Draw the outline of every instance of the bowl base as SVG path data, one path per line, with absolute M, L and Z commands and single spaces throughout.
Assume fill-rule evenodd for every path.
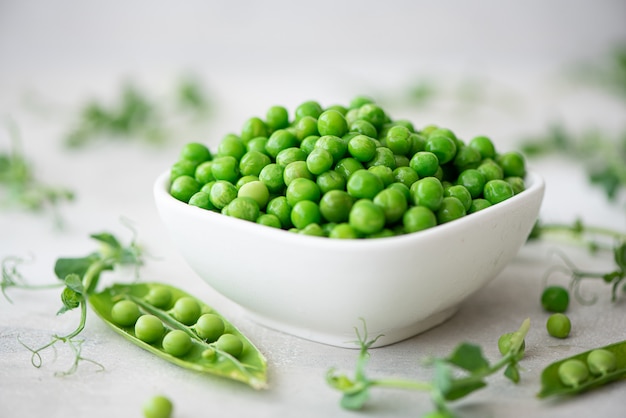
M 295 326 L 266 317 L 244 309 L 244 315 L 255 323 L 265 327 L 311 341 L 328 345 L 344 348 L 359 349 L 360 347 L 358 343 L 355 329 L 361 330 L 363 325 L 360 321 L 355 323 L 354 328 L 343 333 L 326 333 Z M 452 317 L 458 310 L 459 306 L 454 306 L 445 310 L 432 315 L 420 321 L 416 322 L 404 327 L 392 329 L 373 329 L 368 325 L 368 334 L 370 339 L 381 334 L 381 336 L 370 348 L 374 348 L 386 346 L 408 339 L 435 327 L 441 324 Z

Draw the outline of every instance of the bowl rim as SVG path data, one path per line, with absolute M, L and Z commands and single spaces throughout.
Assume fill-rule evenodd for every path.
M 473 222 L 489 219 L 494 212 L 503 212 L 519 204 L 521 200 L 527 200 L 538 194 L 542 200 L 545 187 L 545 180 L 537 173 L 528 169 L 525 178 L 526 186 L 525 190 L 502 202 L 448 223 L 438 225 L 429 229 L 407 234 L 368 239 L 331 239 L 323 237 L 299 234 L 282 229 L 275 228 L 236 218 L 226 216 L 220 213 L 189 205 L 169 195 L 169 179 L 170 171 L 166 170 L 157 176 L 153 186 L 153 193 L 157 207 L 166 205 L 173 209 L 183 212 L 194 219 L 203 218 L 224 223 L 235 230 L 244 230 L 248 233 L 255 232 L 263 235 L 268 239 L 279 239 L 295 245 L 325 246 L 339 249 L 356 247 L 361 248 L 395 245 L 404 245 L 410 242 L 430 239 L 433 234 L 445 234 L 468 225 Z

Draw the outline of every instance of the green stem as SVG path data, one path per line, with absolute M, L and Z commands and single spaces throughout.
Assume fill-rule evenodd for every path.
M 402 389 L 424 391 L 430 391 L 433 389 L 433 385 L 429 382 L 415 381 L 403 379 L 380 379 L 369 381 L 373 386 Z

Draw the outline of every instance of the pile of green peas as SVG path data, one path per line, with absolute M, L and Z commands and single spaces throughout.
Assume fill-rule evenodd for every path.
M 193 297 L 184 296 L 172 301 L 172 295 L 166 287 L 153 287 L 143 300 L 162 314 L 157 315 L 148 311 L 139 302 L 129 299 L 121 299 L 114 304 L 111 309 L 111 317 L 114 323 L 118 326 L 132 329 L 132 334 L 138 339 L 159 348 L 164 352 L 175 357 L 182 357 L 189 353 L 194 345 L 200 345 L 203 352 L 203 357 L 209 359 L 215 357 L 215 349 L 235 357 L 240 357 L 244 349 L 244 344 L 240 337 L 234 334 L 226 332 L 226 327 L 223 320 L 218 314 L 203 312 L 201 304 Z M 162 320 L 167 317 L 167 321 Z
M 170 168 L 170 195 L 190 205 L 268 226 L 310 235 L 334 238 L 369 238 L 395 236 L 419 231 L 449 222 L 506 200 L 525 189 L 526 166 L 524 157 L 516 151 L 497 153 L 491 138 L 477 135 L 465 143 L 450 129 L 433 125 L 417 129 L 409 120 L 393 120 L 384 109 L 369 98 L 358 96 L 346 106 L 335 105 L 324 108 L 316 101 L 306 101 L 297 106 L 292 117 L 284 106 L 271 106 L 264 117 L 250 117 L 239 132 L 224 135 L 214 154 L 205 144 L 194 142 L 185 144 L 177 160 Z

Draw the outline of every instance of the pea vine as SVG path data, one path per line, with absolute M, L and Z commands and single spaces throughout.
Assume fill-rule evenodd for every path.
M 107 232 L 89 235 L 100 244 L 100 249 L 83 257 L 73 258 L 57 258 L 54 268 L 54 272 L 60 282 L 36 286 L 26 282 L 18 267 L 25 261 L 17 257 L 6 257 L 2 263 L 2 280 L 0 284 L 0 288 L 7 301 L 12 302 L 7 293 L 7 289 L 23 289 L 28 290 L 47 289 L 53 287 L 62 287 L 61 299 L 62 305 L 57 314 L 58 315 L 80 308 L 80 319 L 78 325 L 69 333 L 62 335 L 53 335 L 48 343 L 36 348 L 32 348 L 17 338 L 22 345 L 32 353 L 31 362 L 34 367 L 39 368 L 43 363 L 41 352 L 49 348 L 55 347 L 59 343 L 65 343 L 73 350 L 75 357 L 72 365 L 68 371 L 57 373 L 63 375 L 70 374 L 75 372 L 80 361 L 87 361 L 102 367 L 99 363 L 82 356 L 81 351 L 83 340 L 78 337 L 85 328 L 87 316 L 87 296 L 94 291 L 103 272 L 113 270 L 117 267 L 128 265 L 138 268 L 143 263 L 141 250 L 133 239 L 128 246 L 123 246 L 114 235 Z
M 328 370 L 326 380 L 329 385 L 343 394 L 340 404 L 344 409 L 355 410 L 363 408 L 370 396 L 370 390 L 374 388 L 391 388 L 429 392 L 436 411 L 426 416 L 433 418 L 446 418 L 455 416 L 448 403 L 457 400 L 487 386 L 486 378 L 504 369 L 504 376 L 516 384 L 520 381 L 519 361 L 524 357 L 525 339 L 531 323 L 527 318 L 516 331 L 505 334 L 500 338 L 498 344 L 502 357 L 493 363 L 484 357 L 481 346 L 469 343 L 460 343 L 447 358 L 432 358 L 428 362 L 434 366 L 434 376 L 432 381 L 426 382 L 400 378 L 390 378 L 372 379 L 367 376 L 365 370 L 370 356 L 369 349 L 381 336 L 369 339 L 365 322 L 363 320 L 363 332 L 356 330 L 360 351 L 357 359 L 355 372 L 352 378 L 344 374 L 338 374 L 335 368 Z
M 626 291 L 626 234 L 606 228 L 583 224 L 582 220 L 577 220 L 571 224 L 552 223 L 548 224 L 538 222 L 531 233 L 530 240 L 551 240 L 570 243 L 576 245 L 581 245 L 593 254 L 606 253 L 612 254 L 614 267 L 608 271 L 589 271 L 580 268 L 561 251 L 555 250 L 555 254 L 562 260 L 563 264 L 554 266 L 546 272 L 546 282 L 552 274 L 557 272 L 564 273 L 570 277 L 570 289 L 580 303 L 587 304 L 594 303 L 597 297 L 585 298 L 580 292 L 581 281 L 588 279 L 600 280 L 611 287 L 611 295 L 612 301 L 617 300 L 620 290 Z

